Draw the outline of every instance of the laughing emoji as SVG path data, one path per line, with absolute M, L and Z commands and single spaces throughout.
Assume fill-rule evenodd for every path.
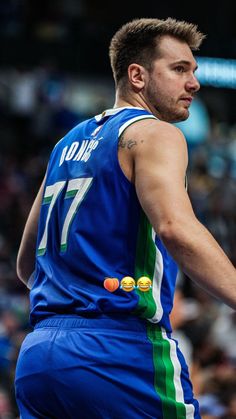
M 148 277 L 144 276 L 142 277 L 140 277 L 137 282 L 137 287 L 140 291 L 145 292 L 149 291 L 152 286 L 152 282 Z
M 134 290 L 135 286 L 135 281 L 132 277 L 128 276 L 124 277 L 121 281 L 121 283 L 120 288 L 127 292 L 129 292 L 133 290 Z

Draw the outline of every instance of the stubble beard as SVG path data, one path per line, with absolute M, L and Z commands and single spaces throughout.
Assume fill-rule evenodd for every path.
M 178 102 L 177 102 L 166 94 L 163 94 L 160 89 L 159 89 L 150 81 L 147 91 L 148 96 L 148 100 L 152 107 L 155 109 L 157 117 L 161 120 L 172 123 L 176 122 L 180 122 L 186 120 L 189 116 L 189 112 L 188 108 L 182 108 L 178 107 Z

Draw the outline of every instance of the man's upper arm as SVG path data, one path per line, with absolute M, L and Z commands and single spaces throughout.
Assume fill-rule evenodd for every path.
M 133 151 L 134 165 L 134 178 L 137 194 L 141 204 L 156 232 L 160 234 L 167 226 L 170 226 L 179 221 L 181 217 L 194 216 L 192 208 L 185 187 L 185 179 L 187 164 L 187 148 L 185 139 L 181 132 L 175 127 L 167 123 L 153 120 L 145 130 L 140 129 L 138 134 L 139 140 L 137 146 Z

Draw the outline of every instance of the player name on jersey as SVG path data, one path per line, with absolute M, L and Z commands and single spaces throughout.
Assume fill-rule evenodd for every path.
M 82 161 L 87 162 L 91 155 L 92 151 L 96 148 L 100 141 L 92 139 L 94 140 L 83 140 L 82 143 L 81 143 L 77 141 L 73 142 L 70 146 L 66 146 L 63 148 L 59 164 L 60 167 L 65 161 L 71 161 L 69 160 L 78 161 Z

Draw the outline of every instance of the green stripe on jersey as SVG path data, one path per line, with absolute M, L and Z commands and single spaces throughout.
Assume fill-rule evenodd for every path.
M 71 190 L 66 192 L 65 197 L 65 199 L 67 199 L 75 197 L 76 193 L 77 195 L 78 189 L 77 190 L 75 189 L 76 190 Z
M 186 410 L 183 398 L 183 392 L 181 384 L 180 375 L 181 370 L 178 369 L 177 365 L 178 361 L 176 351 L 175 354 L 175 359 L 172 360 L 171 355 L 171 346 L 170 341 L 165 332 L 163 332 L 159 326 L 148 323 L 147 326 L 147 334 L 149 339 L 153 345 L 153 360 L 155 372 L 154 380 L 154 384 L 156 391 L 162 402 L 163 419 L 186 419 Z M 177 393 L 181 395 L 182 401 L 177 401 Z M 178 386 L 178 389 L 175 387 Z
M 137 281 L 141 276 L 146 276 L 153 281 L 154 277 L 155 264 L 156 260 L 156 247 L 153 241 L 152 236 L 152 227 L 147 218 L 144 212 L 141 209 L 140 222 L 137 244 L 136 252 L 135 269 L 135 277 Z M 135 291 L 139 296 L 139 300 L 138 305 L 134 313 L 141 317 L 146 318 L 152 318 L 156 312 L 156 304 L 152 294 L 152 288 L 147 292 L 143 292 L 136 289 Z
M 51 196 L 45 197 L 43 198 L 42 205 L 46 205 L 51 203 L 53 196 L 52 194 Z

